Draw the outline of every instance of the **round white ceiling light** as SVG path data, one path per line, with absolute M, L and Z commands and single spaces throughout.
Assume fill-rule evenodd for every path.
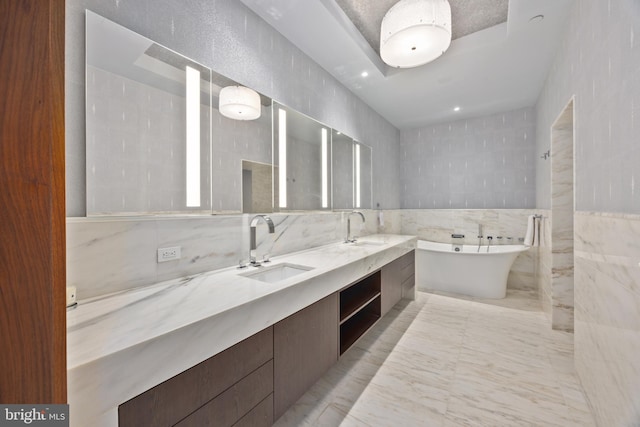
M 261 114 L 261 110 L 260 97 L 258 93 L 251 89 L 243 86 L 229 86 L 222 88 L 219 94 L 219 110 L 222 115 L 229 118 L 239 120 L 253 120 L 259 118 Z
M 383 61 L 392 67 L 405 68 L 416 67 L 431 62 L 443 54 L 451 44 L 451 9 L 447 0 L 401 0 L 388 10 L 383 19 L 381 27 L 381 35 L 380 54 Z

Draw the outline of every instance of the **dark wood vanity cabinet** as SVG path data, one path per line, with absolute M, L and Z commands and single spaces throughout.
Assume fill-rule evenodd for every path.
M 337 294 L 333 294 L 274 324 L 274 419 L 278 419 L 301 396 L 338 360 L 338 322 L 337 318 L 338 306 L 338 299 Z
M 183 427 L 222 426 L 251 427 L 270 426 L 314 384 L 339 358 L 352 345 L 403 297 L 413 298 L 414 282 L 414 252 L 412 251 L 335 293 L 326 297 L 218 354 L 120 405 L 118 412 L 120 427 L 139 426 L 176 426 Z
M 381 271 L 382 275 L 382 297 L 381 310 L 383 316 L 403 298 L 413 299 L 415 287 L 415 251 L 412 251 L 399 258 L 383 267 Z
M 230 426 L 234 425 L 269 426 L 273 424 L 273 366 L 273 327 L 269 327 L 222 352 L 160 384 L 120 405 L 118 411 L 119 427 L 162 426 Z

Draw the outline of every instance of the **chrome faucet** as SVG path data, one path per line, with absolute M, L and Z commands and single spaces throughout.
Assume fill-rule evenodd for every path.
M 259 266 L 262 264 L 256 260 L 256 255 L 255 255 L 257 247 L 256 238 L 256 227 L 258 223 L 261 219 L 267 224 L 270 235 L 275 232 L 275 226 L 273 222 L 268 215 L 257 215 L 250 221 L 250 253 L 249 251 L 250 264 L 254 266 Z
M 351 215 L 357 214 L 361 217 L 363 225 L 365 222 L 365 218 L 363 214 L 359 211 L 355 211 L 350 212 L 347 217 L 347 231 L 344 243 L 352 243 L 356 241 L 356 238 L 351 238 L 351 228 L 350 219 Z

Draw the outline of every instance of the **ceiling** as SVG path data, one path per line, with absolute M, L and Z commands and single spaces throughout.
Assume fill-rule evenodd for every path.
M 447 52 L 433 62 L 412 69 L 395 69 L 384 64 L 378 54 L 380 24 L 385 13 L 398 0 L 240 0 L 353 92 L 372 108 L 401 130 L 447 121 L 496 113 L 534 105 L 542 88 L 563 32 L 572 0 L 451 0 L 453 40 Z
M 452 40 L 487 28 L 507 21 L 508 7 L 508 0 L 449 0 L 452 18 Z M 336 2 L 364 37 L 372 48 L 379 54 L 380 36 L 381 23 L 385 14 L 399 0 L 336 0 Z

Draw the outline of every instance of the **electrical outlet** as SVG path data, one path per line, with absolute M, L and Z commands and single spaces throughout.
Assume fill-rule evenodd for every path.
M 157 262 L 160 263 L 175 260 L 179 260 L 181 257 L 181 249 L 180 245 L 175 247 L 159 248 L 157 251 Z
M 66 287 L 66 306 L 68 307 L 76 303 L 76 289 L 75 285 L 70 287 Z

